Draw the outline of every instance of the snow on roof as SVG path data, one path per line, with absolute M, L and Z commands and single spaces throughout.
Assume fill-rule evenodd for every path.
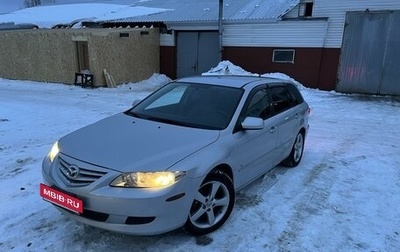
M 169 9 L 163 9 L 150 7 L 113 4 L 100 4 L 89 3 L 85 4 L 71 4 L 59 5 L 43 6 L 28 8 L 13 12 L 8 14 L 0 15 L 0 23 L 7 23 L 12 22 L 16 24 L 32 23 L 37 25 L 41 28 L 50 28 L 57 24 L 63 24 L 72 23 L 75 21 L 100 21 L 120 19 L 127 18 L 131 18 L 135 16 L 147 15 L 169 11 Z
M 166 13 L 156 13 L 158 14 L 130 18 L 120 21 L 129 22 L 174 22 L 197 21 L 217 21 L 219 16 L 219 0 L 153 0 L 151 1 L 140 1 L 131 5 L 134 6 L 142 6 L 174 9 L 173 11 Z M 232 0 L 223 0 L 223 13 L 225 21 L 258 20 L 275 20 L 279 19 L 285 14 L 299 4 L 300 0 L 248 0 L 244 1 Z
M 0 15 L 0 23 L 5 23 L 12 22 L 16 24 L 23 24 L 28 23 L 37 25 L 40 28 L 50 28 L 58 24 L 69 24 L 79 21 L 88 21 L 99 22 L 103 21 L 132 22 L 174 22 L 197 21 L 217 21 L 219 10 L 219 0 L 212 0 L 138 0 L 129 5 L 113 4 L 89 3 L 54 5 L 33 7 L 20 10 L 11 13 Z M 300 0 L 250 0 L 246 1 L 230 0 L 224 0 L 224 20 L 229 21 L 258 20 L 277 20 L 297 5 L 299 4 Z

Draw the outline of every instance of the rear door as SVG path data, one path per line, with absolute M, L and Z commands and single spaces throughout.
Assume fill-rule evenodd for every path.
M 274 86 L 270 88 L 269 92 L 271 96 L 271 102 L 273 114 L 273 117 L 276 118 L 276 127 L 278 132 L 277 149 L 276 154 L 279 162 L 288 156 L 292 147 L 295 138 L 298 132 L 300 123 L 300 113 L 298 105 L 300 101 L 296 101 L 296 99 L 291 93 L 288 86 L 285 84 L 278 86 Z

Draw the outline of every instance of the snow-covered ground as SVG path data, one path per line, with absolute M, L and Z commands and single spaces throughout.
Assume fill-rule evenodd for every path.
M 0 79 L 0 251 L 315 251 L 400 251 L 400 100 L 388 97 L 349 95 L 304 88 L 300 89 L 312 108 L 310 120 L 310 133 L 307 137 L 304 158 L 296 169 L 277 167 L 239 193 L 232 215 L 222 228 L 209 235 L 194 238 L 179 230 L 162 235 L 145 237 L 121 235 L 86 226 L 64 217 L 50 204 L 42 200 L 39 195 L 39 185 L 41 181 L 41 161 L 58 138 L 67 133 L 105 117 L 126 110 L 135 99 L 142 98 L 169 79 L 162 75 L 154 75 L 151 79 L 138 84 L 126 84 L 114 89 L 85 89 L 69 85 Z

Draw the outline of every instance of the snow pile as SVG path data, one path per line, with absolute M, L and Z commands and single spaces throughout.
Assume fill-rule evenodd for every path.
M 283 73 L 275 72 L 277 73 L 270 73 L 262 74 L 261 77 L 267 77 L 281 79 L 287 80 L 293 82 L 299 89 L 303 89 L 305 88 L 301 83 L 289 76 Z
M 165 75 L 161 74 L 157 74 L 155 73 L 148 79 L 140 82 L 134 83 L 130 83 L 118 85 L 117 87 L 121 89 L 128 89 L 139 92 L 146 92 L 146 91 L 150 92 L 155 90 L 166 84 L 171 81 L 171 79 Z
M 240 67 L 235 65 L 229 61 L 227 60 L 225 61 L 221 61 L 217 66 L 202 74 L 203 75 L 238 75 L 253 76 L 257 76 L 273 78 L 281 79 L 290 81 L 294 83 L 299 89 L 304 89 L 305 87 L 299 82 L 287 75 L 283 73 L 266 73 L 261 75 L 254 73 L 249 72 Z
M 221 61 L 217 66 L 211 69 L 207 72 L 206 72 L 201 75 L 239 75 L 256 76 L 260 76 L 257 74 L 246 71 L 242 68 L 238 66 L 235 65 L 229 61 Z

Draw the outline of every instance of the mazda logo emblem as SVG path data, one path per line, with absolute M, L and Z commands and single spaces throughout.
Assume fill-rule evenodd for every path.
M 66 174 L 69 178 L 74 179 L 75 179 L 79 176 L 80 172 L 79 167 L 78 167 L 75 165 L 71 165 L 66 168 L 67 171 Z

